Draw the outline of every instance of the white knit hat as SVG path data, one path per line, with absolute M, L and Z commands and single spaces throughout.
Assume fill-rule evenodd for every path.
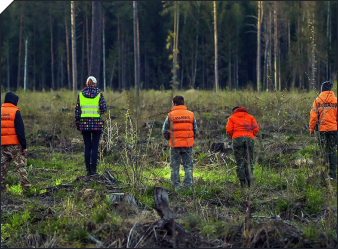
M 97 82 L 96 78 L 92 76 L 90 76 L 88 77 L 86 82 L 88 82 L 90 78 L 92 81 L 94 81 L 92 82 L 96 84 Z

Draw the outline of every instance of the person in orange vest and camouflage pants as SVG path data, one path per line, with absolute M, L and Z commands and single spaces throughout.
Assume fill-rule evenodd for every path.
M 25 134 L 24 129 L 24 125 L 19 109 L 17 105 L 19 97 L 13 93 L 9 92 L 5 95 L 4 105 L 2 103 L 1 112 L 1 192 L 4 192 L 6 189 L 5 182 L 6 176 L 8 172 L 10 164 L 13 161 L 16 167 L 16 169 L 19 175 L 19 181 L 24 192 L 28 191 L 31 185 L 27 178 L 27 174 L 26 170 L 27 160 L 26 158 L 27 152 Z
M 197 135 L 199 133 L 196 121 L 193 112 L 187 110 L 187 108 L 184 104 L 184 96 L 175 96 L 172 101 L 173 107 L 169 113 L 163 125 L 162 133 L 166 140 L 169 140 L 170 152 L 171 181 L 172 186 L 176 191 L 180 189 L 180 178 L 179 171 L 181 158 L 185 173 L 184 182 L 184 187 L 189 188 L 192 184 L 193 172 L 192 150 L 194 142 L 194 139 Z
M 309 124 L 310 134 L 313 138 L 315 130 L 319 130 L 319 140 L 320 147 L 324 155 L 324 166 L 329 162 L 328 180 L 336 179 L 337 155 L 337 151 L 336 147 L 337 143 L 337 99 L 335 96 L 334 91 L 332 91 L 332 82 L 327 81 L 322 83 L 320 96 L 316 98 L 313 104 L 310 114 L 310 122 Z
M 234 113 L 229 117 L 226 129 L 228 135 L 232 137 L 232 145 L 237 166 L 236 171 L 242 188 L 246 187 L 246 186 L 250 187 L 253 183 L 253 160 L 255 136 L 256 136 L 259 130 L 259 127 L 254 117 L 248 114 L 247 110 L 241 107 L 234 107 L 232 111 Z

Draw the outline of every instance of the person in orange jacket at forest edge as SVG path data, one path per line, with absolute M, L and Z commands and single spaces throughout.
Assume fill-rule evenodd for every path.
M 249 188 L 253 182 L 253 164 L 254 142 L 255 137 L 258 133 L 259 127 L 254 117 L 248 114 L 247 110 L 241 107 L 236 107 L 232 109 L 233 114 L 229 117 L 228 122 L 226 128 L 228 135 L 232 137 L 232 144 L 237 166 L 236 172 L 240 182 L 242 189 L 247 185 Z M 250 167 L 247 166 L 250 165 Z
M 329 179 L 336 179 L 337 155 L 336 156 L 337 148 L 336 150 L 337 140 L 337 99 L 334 94 L 334 91 L 332 91 L 332 82 L 327 81 L 322 83 L 321 90 L 321 94 L 316 99 L 313 104 L 310 114 L 310 122 L 309 124 L 310 134 L 313 138 L 316 127 L 317 127 L 319 131 L 319 141 L 320 147 L 324 154 L 324 166 L 329 162 Z

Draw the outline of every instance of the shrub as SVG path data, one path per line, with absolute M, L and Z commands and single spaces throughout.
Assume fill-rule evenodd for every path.
M 310 222 L 312 223 L 308 223 L 310 224 L 304 228 L 303 227 L 303 232 L 306 239 L 316 240 L 317 239 L 319 235 L 319 231 L 313 222 Z
M 307 209 L 309 213 L 316 213 L 320 211 L 323 204 L 322 194 L 320 190 L 315 188 L 316 187 L 311 186 L 307 191 L 306 194 L 308 205 Z

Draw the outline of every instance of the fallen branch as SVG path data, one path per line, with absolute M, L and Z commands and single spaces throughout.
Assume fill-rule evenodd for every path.
M 38 190 L 49 190 L 47 191 L 53 190 L 51 191 L 55 190 L 59 190 L 59 188 L 68 188 L 74 185 L 71 184 L 61 184 L 54 186 L 50 187 L 42 188 Z
M 88 238 L 92 241 L 96 243 L 98 247 L 103 247 L 103 243 L 95 238 L 90 234 L 88 234 Z
M 145 178 L 149 180 L 157 181 L 161 183 L 162 183 L 166 182 L 160 179 L 156 179 L 143 176 Z
M 51 169 L 37 168 L 32 169 L 35 170 L 39 170 L 48 172 L 49 171 L 54 172 L 58 172 L 58 170 Z

